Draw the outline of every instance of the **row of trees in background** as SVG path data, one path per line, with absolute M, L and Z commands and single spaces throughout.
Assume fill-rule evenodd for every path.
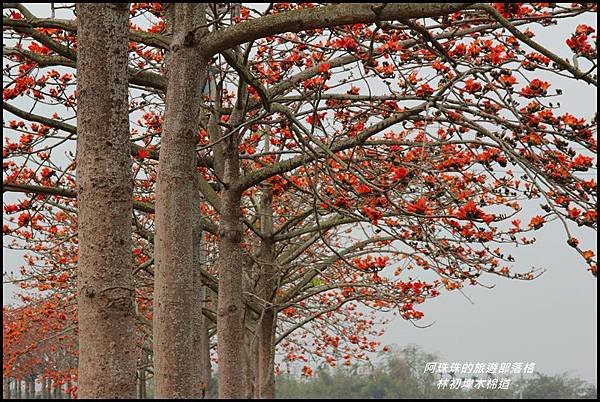
M 42 19 L 21 3 L 4 3 L 4 94 L 5 128 L 3 190 L 27 195 L 4 205 L 3 234 L 12 238 L 11 248 L 26 250 L 26 265 L 10 278 L 24 289 L 21 307 L 3 309 L 11 324 L 4 327 L 4 377 L 22 380 L 31 376 L 50 378 L 82 397 L 131 397 L 144 394 L 142 378 L 153 377 L 157 397 L 200 397 L 206 393 L 213 363 L 218 363 L 219 397 L 273 397 L 275 392 L 276 352 L 289 362 L 320 361 L 348 366 L 377 350 L 384 323 L 376 321 L 374 311 L 391 312 L 409 321 L 423 318 L 417 306 L 442 292 L 478 284 L 482 274 L 529 281 L 540 272 L 513 270 L 514 257 L 504 248 L 534 243 L 533 232 L 554 220 L 563 224 L 566 244 L 580 254 L 589 272 L 596 274 L 596 254 L 571 233 L 574 227 L 596 231 L 596 181 L 589 178 L 596 146 L 594 119 L 559 109 L 556 102 L 564 89 L 541 75 L 579 85 L 596 86 L 594 28 L 581 23 L 564 41 L 574 63 L 536 42 L 531 28 L 551 29 L 557 22 L 596 12 L 596 5 L 541 3 L 506 5 L 443 3 L 409 4 L 271 4 L 258 11 L 237 3 L 52 6 L 52 17 Z M 540 210 L 525 216 L 521 203 L 540 199 Z
M 496 377 L 503 377 L 512 379 L 507 389 L 488 389 L 484 387 L 468 389 L 453 389 L 437 386 L 441 374 L 423 373 L 427 363 L 443 361 L 439 355 L 425 352 L 414 345 L 408 345 L 385 355 L 382 362 L 374 366 L 360 366 L 335 370 L 325 367 L 317 369 L 313 378 L 309 379 L 287 375 L 277 379 L 277 397 L 282 399 L 307 398 L 319 398 L 324 396 L 334 399 L 481 399 L 597 399 L 597 390 L 596 385 L 566 374 L 547 375 L 536 372 L 522 376 L 497 374 Z M 488 379 L 486 375 L 479 374 L 475 377 Z M 465 374 L 457 374 L 457 378 L 467 378 Z
M 43 398 L 56 398 L 71 397 L 76 393 L 77 373 L 77 359 L 73 352 L 77 347 L 77 339 L 72 334 L 73 323 L 66 320 L 66 317 L 58 317 L 54 314 L 62 314 L 52 302 L 41 299 L 37 301 L 45 304 L 44 308 L 32 310 L 29 306 L 13 307 L 3 306 L 3 364 L 5 369 L 3 377 L 3 392 L 4 398 L 32 398 L 36 388 Z
M 485 387 L 454 389 L 439 386 L 440 374 L 425 373 L 426 363 L 442 361 L 439 355 L 426 352 L 414 345 L 408 345 L 401 348 L 395 347 L 388 353 L 380 354 L 378 363 L 360 363 L 351 367 L 332 368 L 328 365 L 320 365 L 310 376 L 287 373 L 276 377 L 276 399 L 314 399 L 326 397 L 330 399 L 406 399 L 597 399 L 597 386 L 568 374 L 548 375 L 537 372 L 524 375 L 495 375 L 511 379 L 508 389 L 489 389 Z M 51 385 L 49 379 L 38 381 L 36 385 L 34 376 L 23 381 L 8 379 L 4 384 L 4 396 L 8 399 L 32 399 L 38 397 L 44 399 L 70 399 L 72 394 L 57 382 Z M 138 398 L 143 399 L 154 397 L 154 380 L 138 377 Z M 217 378 L 211 377 L 211 385 L 205 396 L 209 398 L 217 398 Z M 455 378 L 468 378 L 463 374 L 458 374 Z M 489 378 L 485 375 L 478 374 L 479 378 Z
M 68 393 L 66 389 L 57 383 L 52 385 L 51 380 L 44 378 L 39 381 L 36 377 L 30 376 L 24 380 L 20 380 L 9 378 L 4 378 L 3 389 L 3 399 L 71 399 L 72 394 Z

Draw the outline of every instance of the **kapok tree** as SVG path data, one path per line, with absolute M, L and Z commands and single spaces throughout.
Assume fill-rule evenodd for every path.
M 35 381 L 41 382 L 43 397 L 48 398 L 51 392 L 64 392 L 72 395 L 75 391 L 73 380 L 76 376 L 77 338 L 74 329 L 77 325 L 72 313 L 68 315 L 56 308 L 59 304 L 58 297 L 46 298 L 41 298 L 22 295 L 23 301 L 26 305 L 18 307 L 8 306 L 3 307 L 3 377 L 13 383 L 25 380 L 27 389 L 28 384 L 33 390 Z
M 596 85 L 594 28 L 582 23 L 565 38 L 564 50 L 572 52 L 575 62 L 566 61 L 559 48 L 546 48 L 534 37 L 537 29 L 554 29 L 553 23 L 597 11 L 593 5 L 520 4 L 514 5 L 454 4 L 274 5 L 260 11 L 242 7 L 171 6 L 166 9 L 156 3 L 132 7 L 133 19 L 143 14 L 152 18 L 150 28 L 130 27 L 132 111 L 144 125 L 132 133 L 132 153 L 135 158 L 136 187 L 134 209 L 150 212 L 140 200 L 156 202 L 158 230 L 152 239 L 163 247 L 155 250 L 155 285 L 164 287 L 165 307 L 182 294 L 193 297 L 189 286 L 194 269 L 193 242 L 197 211 L 217 217 L 218 226 L 201 219 L 198 225 L 218 236 L 218 331 L 221 396 L 240 396 L 242 379 L 237 373 L 241 361 L 243 285 L 239 261 L 246 261 L 244 225 L 253 213 L 245 194 L 263 183 L 295 183 L 304 205 L 297 208 L 298 218 L 273 230 L 291 231 L 295 225 L 313 225 L 326 248 L 340 248 L 324 235 L 320 223 L 330 218 L 348 224 L 357 222 L 364 235 L 389 237 L 395 250 L 407 257 L 404 268 L 421 268 L 435 273 L 447 288 L 456 288 L 465 280 L 476 283 L 482 272 L 527 278 L 536 273 L 511 273 L 512 258 L 504 245 L 533 241 L 521 233 L 536 230 L 551 220 L 559 220 L 566 231 L 566 242 L 581 254 L 593 274 L 597 270 L 594 252 L 581 246 L 569 229 L 573 224 L 596 231 L 596 182 L 582 174 L 594 168 L 594 119 L 556 108 L 559 78 L 577 85 Z M 52 187 L 73 186 L 73 172 L 63 160 L 60 168 L 48 154 L 76 135 L 70 120 L 73 112 L 72 76 L 51 71 L 54 66 L 74 66 L 73 21 L 36 18 L 21 5 L 9 5 L 17 10 L 5 22 L 17 43 L 6 51 L 14 66 L 6 71 L 11 83 L 5 87 L 5 109 L 31 125 L 16 120 L 8 126 L 24 132 L 18 143 L 13 140 L 5 144 L 5 188 L 65 197 L 64 190 L 38 189 L 41 180 L 49 180 Z M 303 279 L 353 284 L 355 270 L 380 271 L 376 257 L 332 264 L 334 274 L 322 274 L 320 269 L 303 272 Z M 4 230 L 19 237 L 35 214 L 26 214 L 47 196 L 16 206 L 20 221 Z M 184 373 L 190 345 L 183 343 L 166 352 Z M 68 115 L 53 115 L 39 110 L 40 96 L 54 105 L 67 105 Z M 179 327 L 155 315 L 155 328 L 166 340 Z M 519 202 L 543 198 L 542 212 L 526 214 Z M 152 218 L 136 216 L 140 233 L 153 228 Z M 178 375 L 166 379 L 165 392 L 187 381 Z M 32 97 L 28 107 L 15 107 L 15 98 Z M 206 202 L 197 208 L 197 183 Z M 18 41 L 25 37 L 34 39 L 25 51 Z M 214 96 L 201 95 L 208 80 Z M 158 172 L 152 162 L 161 159 Z

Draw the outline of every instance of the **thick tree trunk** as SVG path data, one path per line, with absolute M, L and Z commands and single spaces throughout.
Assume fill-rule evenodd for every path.
M 276 320 L 276 314 L 272 308 L 268 308 L 265 312 L 263 318 L 258 327 L 259 334 L 258 339 L 258 365 L 257 369 L 258 385 L 258 397 L 262 399 L 275 399 L 275 384 L 274 369 L 275 347 L 274 342 L 275 338 Z
M 243 365 L 244 399 L 251 399 L 257 394 L 257 361 L 258 351 L 257 328 L 259 317 L 256 312 L 243 303 L 243 309 L 244 325 L 243 330 L 244 336 L 243 353 Z M 255 294 L 256 290 L 256 283 L 259 267 L 246 255 L 245 264 L 241 264 L 244 274 L 242 280 L 244 294 Z
M 22 399 L 22 382 L 20 379 L 16 379 L 18 380 L 15 380 L 15 398 L 18 399 Z
M 192 380 L 195 398 L 203 398 L 202 392 L 204 388 L 202 381 L 202 354 L 201 347 L 202 337 L 201 328 L 203 319 L 202 310 L 202 281 L 200 271 L 202 264 L 202 231 L 198 224 L 197 218 L 194 223 L 193 234 L 194 260 L 194 265 L 192 275 L 193 288 L 192 311 L 191 315 L 192 323 L 191 333 L 192 351 L 194 355 L 192 361 L 193 366 L 192 371 Z
M 242 350 L 243 352 L 243 361 L 242 372 L 244 384 L 244 399 L 251 399 L 255 396 L 256 388 L 257 356 L 258 349 L 257 346 L 256 331 L 258 318 L 255 313 L 244 305 L 244 342 Z M 251 273 L 246 272 L 243 283 L 244 288 L 244 292 L 254 292 L 254 282 Z M 244 271 L 251 271 L 254 265 L 248 262 L 244 267 Z
M 258 398 L 273 399 L 275 396 L 274 369 L 274 340 L 276 312 L 272 305 L 276 284 L 276 275 L 274 243 L 272 239 L 273 225 L 272 187 L 267 184 L 262 186 L 262 194 L 260 207 L 261 213 L 261 229 L 265 237 L 261 240 L 260 259 L 260 270 L 257 291 L 260 298 L 266 302 L 262 316 L 257 325 L 258 345 L 257 370 Z
M 213 149 L 215 173 L 223 185 L 220 208 L 219 238 L 218 247 L 219 253 L 216 265 L 219 273 L 219 293 L 217 301 L 217 349 L 219 361 L 219 399 L 240 399 L 246 394 L 245 389 L 244 348 L 244 334 L 243 327 L 244 315 L 242 270 L 244 266 L 245 257 L 241 247 L 243 233 L 240 219 L 241 191 L 236 187 L 239 179 L 239 133 L 229 133 L 225 139 L 218 124 L 220 120 L 220 113 L 212 113 L 208 122 L 208 130 L 211 141 L 219 143 Z M 229 121 L 232 127 L 237 127 L 243 120 L 247 92 L 245 83 L 241 81 L 238 86 L 238 94 L 236 106 Z M 221 106 L 221 95 L 216 87 L 213 100 L 217 111 Z
M 79 356 L 78 377 L 78 394 L 80 398 L 135 398 L 134 288 L 131 267 L 131 252 L 132 180 L 128 104 L 128 4 L 81 4 L 76 5 L 78 30 L 77 85 L 78 115 L 77 170 L 78 234 L 79 238 L 78 279 Z
M 244 335 L 243 327 L 244 311 L 242 273 L 247 260 L 241 246 L 243 235 L 241 220 L 241 199 L 242 191 L 239 185 L 240 172 L 239 163 L 239 142 L 240 132 L 229 134 L 220 144 L 223 160 L 221 178 L 223 188 L 220 209 L 220 222 L 218 231 L 219 241 L 219 255 L 216 263 L 219 275 L 219 288 L 217 316 L 217 331 L 219 366 L 219 399 L 241 399 L 244 394 L 243 357 Z M 237 101 L 229 121 L 232 127 L 236 127 L 242 123 L 244 118 L 247 95 L 247 85 L 242 79 L 238 85 Z
M 219 283 L 217 329 L 219 368 L 219 399 L 241 399 L 244 393 L 243 366 L 242 348 L 244 347 L 243 320 L 243 303 L 242 268 L 239 264 L 245 259 L 241 247 L 242 235 L 240 205 L 240 193 L 226 188 L 221 203 L 221 218 L 219 230 L 219 255 L 217 263 L 219 275 Z M 236 164 L 230 167 L 231 176 L 239 174 Z M 229 167 L 225 166 L 226 175 Z
M 172 4 L 173 10 L 169 12 L 173 27 L 173 45 L 169 57 L 165 120 L 163 124 L 156 191 L 155 247 L 154 342 L 155 398 L 192 398 L 198 395 L 193 379 L 194 359 L 192 332 L 194 292 L 194 271 L 197 267 L 194 260 L 194 219 L 199 213 L 196 182 L 196 156 L 197 122 L 203 89 L 206 81 L 208 60 L 202 58 L 200 49 L 190 41 L 189 34 L 194 28 L 205 25 L 204 5 L 193 4 Z

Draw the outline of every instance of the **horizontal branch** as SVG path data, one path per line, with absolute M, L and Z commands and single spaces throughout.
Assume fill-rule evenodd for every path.
M 20 184 L 3 181 L 3 191 L 40 194 L 56 196 L 61 196 L 67 198 L 76 198 L 76 191 L 71 189 L 56 187 L 36 186 L 38 185 Z M 154 206 L 138 201 L 133 201 L 133 208 L 142 212 L 154 213 Z
M 203 38 L 200 43 L 200 49 L 209 56 L 230 48 L 265 37 L 286 32 L 295 32 L 363 23 L 373 23 L 381 21 L 443 16 L 463 9 L 472 3 L 343 3 L 319 7 L 305 8 L 264 16 L 239 23 L 222 30 L 212 32 Z

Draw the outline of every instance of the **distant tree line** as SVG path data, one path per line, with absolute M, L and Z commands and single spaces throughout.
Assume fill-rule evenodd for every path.
M 428 399 L 432 398 L 447 399 L 597 399 L 597 386 L 565 373 L 554 375 L 548 375 L 537 372 L 523 376 L 513 375 L 508 389 L 460 389 L 438 388 L 440 374 L 424 373 L 425 363 L 443 360 L 438 355 L 422 351 L 418 346 L 410 345 L 396 349 L 386 355 L 380 364 L 373 366 L 355 366 L 333 369 L 322 365 L 310 379 L 288 374 L 276 377 L 276 398 L 314 398 L 351 399 L 356 398 L 377 399 L 400 398 Z

